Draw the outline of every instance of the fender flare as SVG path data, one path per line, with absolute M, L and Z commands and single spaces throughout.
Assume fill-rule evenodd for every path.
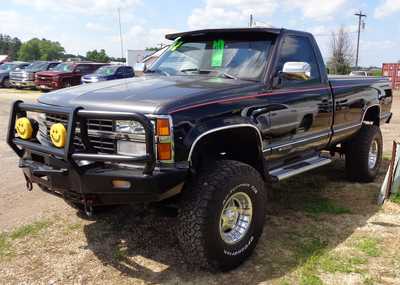
M 262 137 L 260 130 L 255 126 L 251 124 L 241 123 L 243 124 L 238 124 L 219 127 L 211 129 L 203 133 L 196 137 L 196 138 L 192 144 L 189 153 L 187 161 L 192 164 L 192 156 L 195 150 L 197 143 L 201 141 L 202 139 L 208 135 L 218 132 L 230 129 L 243 128 L 249 128 L 256 132 L 258 135 L 260 152 L 262 153 L 263 140 Z

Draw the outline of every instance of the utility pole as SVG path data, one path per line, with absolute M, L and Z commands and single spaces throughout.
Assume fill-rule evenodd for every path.
M 123 43 L 122 32 L 121 21 L 120 8 L 118 8 L 118 12 L 119 26 L 120 37 L 121 53 L 121 58 L 124 58 Z
M 250 28 L 253 26 L 254 18 L 253 20 L 253 16 L 254 15 L 250 14 L 249 26 Z
M 359 18 L 358 29 L 357 49 L 356 54 L 356 68 L 358 68 L 359 58 L 359 54 L 360 38 L 362 22 L 364 17 L 367 17 L 367 15 L 363 14 L 361 10 L 360 9 L 359 13 L 353 14 Z

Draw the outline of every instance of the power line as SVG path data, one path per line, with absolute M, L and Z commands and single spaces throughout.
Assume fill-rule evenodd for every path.
M 358 23 L 358 36 L 357 43 L 356 60 L 356 68 L 358 68 L 359 56 L 360 39 L 361 29 L 362 25 L 364 28 L 365 24 L 363 21 L 364 16 L 366 19 L 367 15 L 361 13 L 363 12 L 360 9 L 359 13 L 353 14 L 358 17 L 359 22 Z

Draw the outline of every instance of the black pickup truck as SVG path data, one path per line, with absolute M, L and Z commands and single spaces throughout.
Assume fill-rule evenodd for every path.
M 136 203 L 166 203 L 177 205 L 177 231 L 178 239 L 188 261 L 202 267 L 225 270 L 236 267 L 251 254 L 263 230 L 267 193 L 270 184 L 327 164 L 337 152 L 346 156 L 346 171 L 350 181 L 371 182 L 376 176 L 382 160 L 382 139 L 380 125 L 391 120 L 392 91 L 387 79 L 371 77 L 328 77 L 321 54 L 312 34 L 282 29 L 253 28 L 249 29 L 216 29 L 170 34 L 165 37 L 174 43 L 145 73 L 144 77 L 96 83 L 52 92 L 39 97 L 37 105 L 18 101 L 13 104 L 9 125 L 8 142 L 18 155 L 29 190 L 35 182 L 45 191 L 63 197 L 68 203 L 80 207 L 91 215 L 97 206 Z

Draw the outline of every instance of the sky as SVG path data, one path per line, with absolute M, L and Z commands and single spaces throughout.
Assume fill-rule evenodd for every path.
M 65 47 L 67 53 L 71 53 L 84 55 L 88 50 L 104 48 L 110 56 L 121 57 L 118 17 L 118 8 L 120 8 L 124 49 L 142 49 L 169 42 L 164 37 L 167 33 L 204 28 L 248 27 L 250 13 L 254 15 L 256 26 L 270 26 L 309 31 L 314 34 L 320 46 L 325 60 L 329 58 L 329 43 L 331 34 L 343 26 L 356 46 L 358 18 L 353 14 L 361 9 L 367 15 L 365 28 L 362 32 L 360 46 L 360 66 L 381 66 L 382 62 L 397 62 L 400 58 L 400 0 L 354 0 L 350 1 L 342 0 L 199 0 L 84 0 L 0 0 L 0 33 L 18 37 L 24 41 L 34 37 L 58 41 Z

